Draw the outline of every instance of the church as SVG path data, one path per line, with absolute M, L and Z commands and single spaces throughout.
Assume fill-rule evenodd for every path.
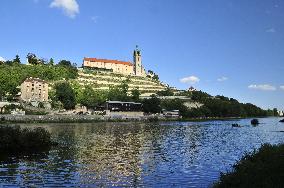
M 93 58 L 87 58 L 85 57 L 83 61 L 83 68 L 86 68 L 94 70 L 110 72 L 126 75 L 133 75 L 142 77 L 146 77 L 147 75 L 145 70 L 142 64 L 142 59 L 141 52 L 136 45 L 136 48 L 133 53 L 133 62 L 129 62 L 116 60 L 103 59 Z

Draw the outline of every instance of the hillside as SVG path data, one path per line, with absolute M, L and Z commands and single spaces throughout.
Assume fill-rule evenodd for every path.
M 79 75 L 77 79 L 80 85 L 84 86 L 85 85 L 92 85 L 95 90 L 107 90 L 111 87 L 120 85 L 123 81 L 126 81 L 129 87 L 129 91 L 130 91 L 136 88 L 139 90 L 142 96 L 149 96 L 158 92 L 164 90 L 168 87 L 160 82 L 147 77 L 129 76 L 107 72 L 96 72 L 87 70 L 79 69 L 78 74 Z

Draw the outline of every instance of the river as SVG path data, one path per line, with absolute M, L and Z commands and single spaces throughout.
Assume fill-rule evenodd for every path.
M 219 178 L 220 172 L 225 172 L 232 169 L 232 165 L 246 153 L 259 148 L 264 142 L 273 144 L 284 143 L 284 124 L 279 122 L 280 118 L 261 118 L 259 126 L 250 126 L 250 119 L 223 121 L 191 122 L 169 122 L 147 123 L 138 122 L 116 123 L 70 124 L 56 124 L 20 125 L 24 127 L 40 126 L 49 130 L 52 134 L 53 139 L 59 142 L 59 146 L 52 149 L 48 155 L 20 159 L 12 158 L 7 161 L 0 161 L 0 187 L 10 186 L 27 187 L 105 187 L 113 186 L 118 187 L 197 187 L 209 187 Z M 238 128 L 232 127 L 231 123 L 238 123 L 244 127 Z

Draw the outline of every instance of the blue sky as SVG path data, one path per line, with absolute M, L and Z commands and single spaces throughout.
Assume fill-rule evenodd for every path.
M 131 61 L 134 45 L 139 45 L 142 51 L 144 66 L 159 74 L 161 80 L 180 89 L 186 89 L 192 85 L 213 95 L 219 94 L 235 98 L 243 102 L 250 102 L 265 108 L 277 107 L 284 110 L 284 80 L 283 76 L 284 68 L 284 2 L 279 0 L 127 0 L 8 0 L 1 0 L 0 13 L 0 58 L 11 59 L 18 53 L 24 62 L 26 54 L 32 52 L 41 58 L 67 59 L 81 66 L 83 57 L 95 57 Z

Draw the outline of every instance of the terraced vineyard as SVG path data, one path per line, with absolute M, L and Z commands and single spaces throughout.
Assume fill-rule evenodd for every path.
M 123 81 L 127 81 L 129 88 L 130 91 L 136 88 L 138 88 L 141 93 L 142 96 L 149 96 L 156 93 L 156 92 L 164 90 L 167 86 L 158 81 L 154 80 L 150 78 L 134 76 L 128 76 L 119 74 L 103 72 L 93 72 L 89 71 L 79 70 L 79 75 L 78 80 L 79 84 L 83 86 L 85 85 L 92 84 L 94 88 L 94 89 L 101 90 L 107 90 L 111 87 L 113 86 L 120 85 Z

